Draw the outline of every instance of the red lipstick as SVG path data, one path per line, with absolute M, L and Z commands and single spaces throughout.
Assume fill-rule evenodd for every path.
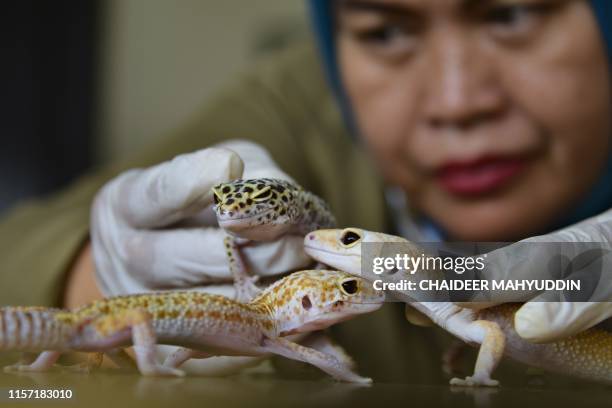
M 487 157 L 469 161 L 448 162 L 439 169 L 436 174 L 436 178 L 443 189 L 452 194 L 459 195 L 481 195 L 493 192 L 508 184 L 518 176 L 524 169 L 527 163 L 524 158 L 510 157 L 498 157 Z

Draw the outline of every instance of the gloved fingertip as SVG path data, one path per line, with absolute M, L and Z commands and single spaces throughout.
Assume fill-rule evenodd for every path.
M 550 312 L 546 303 L 526 303 L 515 313 L 514 320 L 514 327 L 519 336 L 528 341 L 535 343 L 541 343 L 553 340 L 558 336 L 553 331 L 550 324 Z
M 233 151 L 228 149 L 230 153 L 229 158 L 229 162 L 227 167 L 228 169 L 228 179 L 231 180 L 237 179 L 241 177 L 244 171 L 245 164 L 241 157 Z
M 206 165 L 205 168 L 210 173 L 210 168 L 212 164 L 218 170 L 216 173 L 218 182 L 224 182 L 240 178 L 242 176 L 244 169 L 244 163 L 241 157 L 234 151 L 228 148 L 220 147 L 212 147 L 204 150 L 205 156 L 201 158 Z

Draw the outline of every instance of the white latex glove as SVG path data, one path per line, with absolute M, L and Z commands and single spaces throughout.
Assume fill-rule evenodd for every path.
M 579 302 L 542 302 L 547 294 L 536 295 L 524 292 L 526 302 L 515 315 L 515 328 L 520 336 L 533 342 L 549 342 L 576 334 L 612 317 L 612 209 L 602 214 L 586 220 L 572 226 L 546 235 L 530 238 L 489 253 L 487 256 L 486 269 L 482 272 L 483 278 L 504 280 L 511 279 L 538 279 L 551 278 L 550 271 L 560 269 L 555 267 L 551 268 L 551 260 L 561 252 L 576 260 L 575 254 L 584 254 L 585 248 L 600 248 L 599 252 L 586 257 L 590 262 L 583 260 L 574 263 L 579 269 L 582 276 L 599 276 L 597 283 L 588 300 Z M 478 309 L 500 303 L 498 296 L 495 303 L 473 303 L 460 305 Z M 546 243 L 561 243 L 556 245 Z
M 272 177 L 290 180 L 275 164 L 263 148 L 251 142 L 232 141 L 218 146 L 179 156 L 171 161 L 149 168 L 127 171 L 105 185 L 95 199 L 91 216 L 91 236 L 98 285 L 105 296 L 110 296 L 166 289 L 202 287 L 213 284 L 216 293 L 232 294 L 231 285 L 219 288 L 220 283 L 231 283 L 231 277 L 223 243 L 225 232 L 217 227 L 212 207 L 213 196 L 210 188 L 218 183 L 240 178 Z M 264 276 L 272 276 L 305 267 L 311 262 L 303 250 L 303 237 L 287 236 L 277 241 L 250 245 L 243 250 L 250 272 Z

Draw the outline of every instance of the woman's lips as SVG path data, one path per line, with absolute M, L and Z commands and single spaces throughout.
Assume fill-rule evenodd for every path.
M 459 195 L 483 195 L 494 191 L 508 184 L 520 174 L 526 166 L 527 162 L 526 158 L 510 157 L 501 157 L 488 157 L 466 162 L 450 162 L 442 166 L 436 173 L 436 179 L 443 189 L 452 194 Z

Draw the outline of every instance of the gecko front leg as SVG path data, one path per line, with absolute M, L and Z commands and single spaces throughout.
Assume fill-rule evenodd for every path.
M 492 373 L 499 363 L 503 355 L 505 344 L 505 336 L 497 323 L 483 320 L 477 320 L 470 325 L 470 329 L 473 328 L 477 331 L 477 337 L 480 337 L 481 343 L 475 367 L 474 374 L 463 379 L 455 378 L 450 380 L 450 385 L 467 386 L 498 386 L 500 382 L 491 378 Z
M 364 384 L 371 384 L 372 378 L 361 377 L 345 364 L 332 355 L 310 348 L 301 345 L 280 337 L 272 339 L 268 338 L 264 339 L 263 344 L 266 351 L 292 359 L 305 362 L 313 365 L 337 379 L 343 381 Z
M 228 234 L 224 239 L 224 243 L 229 263 L 230 272 L 234 281 L 234 285 L 236 292 L 235 300 L 242 303 L 247 303 L 259 294 L 262 290 L 255 285 L 258 279 L 258 276 L 251 276 L 248 274 L 246 266 L 242 258 L 237 240 Z

